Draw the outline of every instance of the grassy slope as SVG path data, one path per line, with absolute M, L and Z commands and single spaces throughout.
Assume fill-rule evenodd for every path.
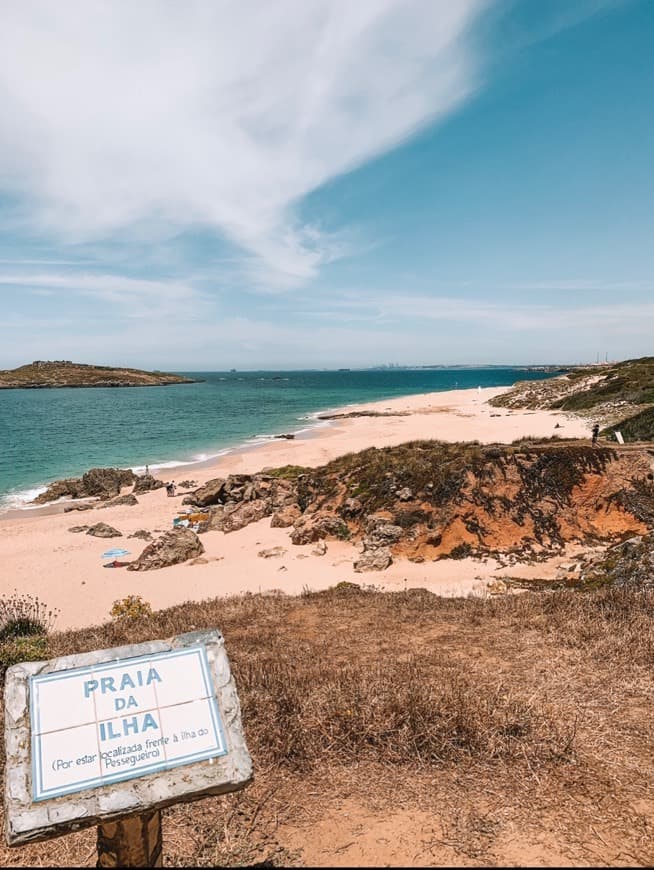
M 623 437 L 626 442 L 640 441 L 654 441 L 654 405 L 648 408 L 643 411 L 603 430 L 601 434 L 606 437 L 612 440 L 617 440 L 614 434 L 616 430 L 620 431 Z
M 160 372 L 150 372 L 127 368 L 120 368 L 56 362 L 44 362 L 39 364 L 33 363 L 11 370 L 0 371 L 0 387 L 44 387 L 118 385 L 157 385 L 190 382 L 187 378 L 177 375 Z
M 654 820 L 654 719 L 650 716 L 654 679 L 654 593 L 605 590 L 589 593 L 528 594 L 497 599 L 442 599 L 420 590 L 391 594 L 345 588 L 295 598 L 255 596 L 188 603 L 150 616 L 47 637 L 46 657 L 172 636 L 188 630 L 217 626 L 223 631 L 238 686 L 247 741 L 255 764 L 255 784 L 244 792 L 164 812 L 165 862 L 172 865 L 279 864 L 373 866 L 410 864 L 428 866 L 652 864 L 654 856 L 649 826 Z M 0 844 L 0 861 L 29 866 L 95 864 L 95 829 L 50 842 L 10 851 Z
M 654 404 L 654 357 L 644 357 L 639 359 L 625 361 L 601 370 L 603 378 L 601 382 L 587 389 L 566 397 L 551 405 L 552 409 L 570 410 L 570 411 L 590 409 L 607 401 L 623 401 L 633 404 Z

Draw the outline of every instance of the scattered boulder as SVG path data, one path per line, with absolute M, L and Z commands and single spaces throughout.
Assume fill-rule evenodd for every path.
M 314 549 L 311 551 L 312 555 L 318 556 L 322 556 L 326 554 L 327 550 L 327 543 L 323 540 L 319 540 Z
M 295 523 L 291 538 L 292 544 L 302 545 L 316 542 L 321 539 L 330 536 L 344 540 L 349 538 L 350 534 L 348 526 L 340 517 L 320 511 L 312 515 L 300 517 Z
M 274 436 L 277 439 L 282 439 L 291 440 L 295 439 L 295 434 L 289 433 L 281 433 L 283 434 L 278 434 Z
M 85 534 L 97 537 L 104 538 L 122 537 L 122 533 L 113 527 L 103 522 L 99 522 L 94 525 L 89 527 Z
M 132 561 L 127 567 L 127 571 L 142 571 L 158 569 L 196 558 L 204 553 L 204 548 L 198 536 L 192 531 L 183 527 L 178 528 L 165 532 L 158 538 L 147 546 L 136 560 Z
M 412 491 L 409 487 L 403 487 L 396 493 L 397 499 L 404 502 L 409 501 L 413 499 L 414 495 Z
M 264 499 L 240 503 L 231 512 L 223 514 L 222 529 L 225 533 L 238 530 L 265 517 L 269 512 L 269 505 Z
M 384 570 L 392 564 L 392 556 L 389 547 L 380 547 L 375 549 L 368 549 L 364 551 L 354 563 L 354 570 L 357 572 L 376 571 L 380 571 Z
M 80 533 L 85 532 L 89 529 L 89 525 L 80 525 L 78 526 L 74 526 L 69 528 L 68 531 L 74 533 Z
M 225 479 L 221 478 L 217 478 L 209 481 L 201 487 L 188 495 L 182 500 L 182 504 L 189 504 L 204 507 L 217 504 L 222 503 L 225 490 Z
M 363 510 L 363 506 L 359 499 L 352 497 L 350 497 L 345 499 L 345 500 L 339 511 L 340 515 L 344 518 L 349 519 L 355 518 L 361 514 Z
M 132 491 L 133 494 L 140 494 L 162 488 L 165 484 L 163 480 L 157 479 L 150 475 L 144 475 L 146 474 L 136 477 Z
M 365 549 L 374 549 L 381 546 L 389 546 L 397 542 L 402 538 L 403 530 L 401 526 L 395 525 L 384 519 L 377 517 L 371 517 L 365 525 L 366 535 L 364 539 Z
M 300 506 L 294 503 L 281 508 L 272 515 L 270 525 L 274 528 L 286 528 L 294 525 L 301 515 L 301 511 Z
M 97 504 L 94 502 L 82 502 L 64 506 L 64 513 L 75 511 L 84 511 L 93 509 Z
M 116 497 L 104 503 L 99 506 L 101 509 L 123 505 L 130 506 L 138 505 L 138 501 L 133 492 L 125 495 Z
M 198 482 L 193 480 L 184 480 L 177 484 L 177 487 L 181 489 L 190 489 L 198 487 Z
M 146 530 L 140 529 L 131 534 L 126 537 L 131 538 L 139 539 L 147 541 L 151 541 L 153 538 L 152 534 Z
M 281 546 L 277 546 L 272 548 L 260 550 L 257 555 L 262 558 L 266 559 L 280 557 L 286 554 L 286 549 Z

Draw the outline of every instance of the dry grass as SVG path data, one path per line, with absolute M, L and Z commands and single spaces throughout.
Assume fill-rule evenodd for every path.
M 245 792 L 165 812 L 165 853 L 168 864 L 338 863 L 352 846 L 336 846 L 333 833 L 318 833 L 334 814 L 337 834 L 349 823 L 338 815 L 345 797 L 361 809 L 364 821 L 350 833 L 355 843 L 371 825 L 404 807 L 437 819 L 440 833 L 408 855 L 372 852 L 370 862 L 477 863 L 535 862 L 537 853 L 514 854 L 516 824 L 524 841 L 544 844 L 543 860 L 566 860 L 570 863 L 652 863 L 654 852 L 648 844 L 654 813 L 651 699 L 654 692 L 654 593 L 623 589 L 519 595 L 487 600 L 440 599 L 420 589 L 394 594 L 346 588 L 297 597 L 247 596 L 184 605 L 141 618 L 48 637 L 49 656 L 143 641 L 216 625 L 223 631 L 239 689 L 247 740 L 255 765 L 256 783 Z M 0 862 L 93 864 L 93 834 L 86 832 L 47 845 L 0 852 Z

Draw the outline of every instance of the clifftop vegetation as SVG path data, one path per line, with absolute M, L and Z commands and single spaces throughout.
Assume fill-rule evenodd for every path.
M 602 434 L 614 440 L 614 431 L 618 427 L 626 441 L 654 439 L 654 357 L 645 357 L 614 364 L 599 366 L 587 366 L 576 368 L 564 375 L 545 381 L 518 382 L 513 389 L 491 400 L 490 405 L 512 408 L 547 409 L 573 412 L 587 416 L 606 427 Z
M 66 361 L 36 361 L 12 370 L 0 370 L 0 389 L 82 387 L 110 387 L 155 386 L 195 382 L 193 380 L 179 375 L 160 372 L 150 372 L 127 368 L 117 368 L 106 366 L 96 366 Z

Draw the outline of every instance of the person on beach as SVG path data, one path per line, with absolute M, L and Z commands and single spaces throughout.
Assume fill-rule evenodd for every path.
M 595 423 L 592 428 L 592 443 L 594 446 L 597 442 L 599 433 L 599 424 Z
M 145 469 L 145 476 L 149 477 L 150 476 L 149 465 L 146 464 Z
M 171 495 L 174 497 L 176 494 L 176 485 L 174 479 L 171 484 Z
M 166 488 L 167 496 L 169 497 L 173 496 L 174 492 L 173 489 L 173 483 L 168 483 L 167 485 L 166 483 Z

